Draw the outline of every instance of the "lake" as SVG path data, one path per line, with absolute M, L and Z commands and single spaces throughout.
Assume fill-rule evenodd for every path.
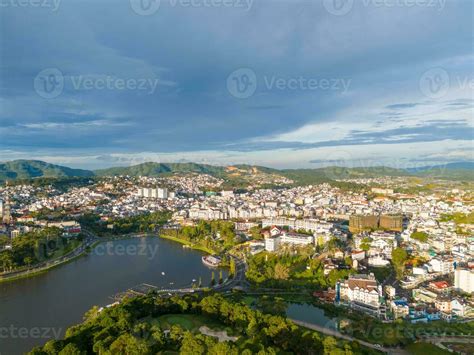
M 201 258 L 203 253 L 195 250 L 183 248 L 181 244 L 156 237 L 145 238 L 134 238 L 101 243 L 94 248 L 90 254 L 34 277 L 0 284 L 0 354 L 21 354 L 30 350 L 33 346 L 42 344 L 54 338 L 62 337 L 68 327 L 81 322 L 83 314 L 94 305 L 103 306 L 113 302 L 110 296 L 142 283 L 168 288 L 175 288 L 190 285 L 193 279 L 197 280 L 201 277 L 203 287 L 210 283 L 212 270 L 202 264 Z M 217 281 L 219 276 L 217 270 L 215 276 Z
M 325 327 L 334 330 L 338 330 L 338 324 L 337 319 L 331 318 L 325 315 L 324 310 L 309 304 L 303 304 L 289 303 L 286 313 L 287 317 L 297 320 L 306 322 Z

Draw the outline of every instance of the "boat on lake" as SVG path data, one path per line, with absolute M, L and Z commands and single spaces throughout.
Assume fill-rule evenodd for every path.
M 209 255 L 207 255 L 202 257 L 202 262 L 207 266 L 211 267 L 215 267 L 219 266 L 220 262 L 221 262 L 221 258 L 217 256 Z

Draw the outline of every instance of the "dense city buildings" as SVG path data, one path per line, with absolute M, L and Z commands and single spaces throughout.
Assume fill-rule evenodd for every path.
M 2 224 L 0 234 L 3 238 L 0 250 L 12 250 L 13 241 L 46 228 L 57 228 L 63 238 L 75 238 L 83 234 L 84 229 L 80 222 L 86 216 L 93 216 L 111 233 L 121 226 L 121 221 L 167 211 L 169 215 L 166 228 L 177 233 L 185 228 L 210 227 L 209 235 L 201 235 L 207 247 L 217 243 L 233 245 L 250 260 L 264 254 L 267 259 L 306 255 L 298 273 L 305 269 L 308 274 L 319 272 L 332 283 L 317 294 L 323 302 L 330 301 L 340 307 L 347 307 L 384 320 L 402 318 L 414 323 L 439 319 L 453 321 L 474 316 L 474 304 L 470 295 L 473 291 L 473 269 L 474 247 L 472 215 L 474 211 L 472 191 L 458 185 L 454 188 L 440 181 L 437 189 L 415 193 L 406 193 L 409 180 L 398 177 L 351 179 L 344 182 L 352 187 L 343 188 L 327 183 L 270 188 L 250 188 L 242 190 L 223 188 L 224 181 L 206 174 L 189 173 L 158 177 L 105 176 L 82 184 L 59 189 L 53 185 L 20 184 L 4 186 L 0 190 Z M 229 223 L 235 236 L 231 241 L 214 229 L 222 222 Z M 284 268 L 278 271 L 279 278 L 292 278 Z M 379 186 L 374 190 L 372 184 Z

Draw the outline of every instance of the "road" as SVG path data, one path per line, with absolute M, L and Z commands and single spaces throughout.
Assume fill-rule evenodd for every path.
M 41 262 L 26 270 L 22 270 L 3 273 L 0 276 L 1 281 L 27 276 L 32 274 L 47 270 L 51 268 L 67 262 L 71 260 L 84 253 L 88 247 L 89 247 L 99 239 L 87 231 L 82 231 L 88 236 L 84 239 L 83 243 L 73 250 L 66 254 L 58 258 Z
M 246 287 L 245 273 L 247 267 L 245 262 L 238 258 L 234 256 L 229 256 L 234 259 L 235 264 L 236 268 L 236 274 L 232 278 L 228 278 L 225 282 L 219 285 L 214 286 L 213 289 L 220 292 L 230 291 L 235 287 L 240 286 L 244 288 Z
M 398 348 L 389 348 L 383 347 L 379 345 L 370 343 L 347 335 L 341 333 L 335 330 L 324 327 L 310 323 L 289 318 L 294 323 L 303 327 L 317 331 L 324 334 L 342 339 L 349 341 L 355 341 L 366 347 L 383 352 L 390 354 L 406 354 L 405 350 Z
M 474 343 L 474 339 L 472 336 L 460 337 L 456 337 L 450 336 L 452 337 L 425 337 L 419 340 L 421 341 L 430 343 L 435 345 L 442 349 L 446 350 L 447 351 L 452 351 L 447 347 L 444 345 L 447 343 L 453 343 L 472 344 Z

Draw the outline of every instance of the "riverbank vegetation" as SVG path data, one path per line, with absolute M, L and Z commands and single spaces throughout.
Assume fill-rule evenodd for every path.
M 157 211 L 159 212 L 147 213 L 128 217 L 111 219 L 113 220 L 102 221 L 99 215 L 95 214 L 87 214 L 81 217 L 79 221 L 81 225 L 87 228 L 99 236 L 113 236 L 134 233 L 141 233 L 154 232 L 168 221 L 171 216 L 170 211 Z
M 63 237 L 60 229 L 55 227 L 47 227 L 43 229 L 22 234 L 21 237 L 13 238 L 11 241 L 12 248 L 4 250 L 0 253 L 0 267 L 3 272 L 8 272 L 20 269 L 26 269 L 36 264 L 63 256 L 71 251 L 81 243 L 77 238 L 69 238 Z
M 380 344 L 389 347 L 406 346 L 427 337 L 474 335 L 474 321 L 462 323 L 457 322 L 434 321 L 426 323 L 419 323 L 413 324 L 406 320 L 399 319 L 390 323 L 385 323 L 377 319 L 360 312 L 344 307 L 336 306 L 332 304 L 318 302 L 314 297 L 313 305 L 324 310 L 325 316 L 342 320 L 340 330 L 343 333 L 368 342 Z
M 186 226 L 175 229 L 163 229 L 160 231 L 160 235 L 189 245 L 204 250 L 213 254 L 221 254 L 230 249 L 237 244 L 235 231 L 234 230 L 234 225 L 232 222 L 219 220 L 211 221 L 206 221 L 202 220 L 194 226 Z
M 251 256 L 248 260 L 248 269 L 246 275 L 247 279 L 256 287 L 264 287 L 290 289 L 297 288 L 324 289 L 335 286 L 337 280 L 345 278 L 353 272 L 349 265 L 343 265 L 344 268 L 339 269 L 335 268 L 325 275 L 324 270 L 324 264 L 320 259 L 312 257 L 313 251 L 312 247 L 300 248 L 298 254 L 294 253 L 290 250 L 277 254 L 264 252 Z M 346 262 L 341 261 L 342 265 Z
M 333 354 L 368 354 L 376 352 L 361 347 L 357 342 L 342 341 L 298 326 L 281 316 L 266 314 L 252 309 L 245 304 L 232 302 L 217 294 L 208 296 L 188 295 L 182 297 L 160 298 L 149 295 L 125 300 L 119 305 L 105 309 L 100 312 L 96 309 L 87 312 L 84 323 L 69 328 L 63 340 L 51 340 L 42 347 L 36 347 L 29 353 L 37 355 L 70 354 L 150 354 L 176 352 L 183 354 L 277 354 L 290 353 L 305 354 L 310 353 Z M 214 329 L 228 330 L 235 336 L 234 341 L 220 341 L 214 336 L 201 334 L 201 325 L 207 325 Z

